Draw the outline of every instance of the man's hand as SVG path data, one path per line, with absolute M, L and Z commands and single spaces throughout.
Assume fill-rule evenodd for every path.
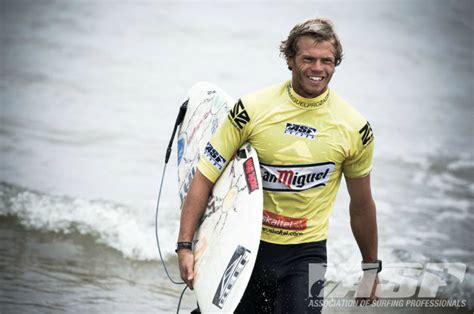
M 181 278 L 191 290 L 193 290 L 194 270 L 194 255 L 192 251 L 187 249 L 182 249 L 178 251 L 178 258 Z
M 370 305 L 371 304 L 378 300 L 378 297 L 376 296 L 379 283 L 379 279 L 376 270 L 372 271 L 364 271 L 363 276 L 360 282 L 356 295 L 356 301 L 357 305 L 362 306 Z

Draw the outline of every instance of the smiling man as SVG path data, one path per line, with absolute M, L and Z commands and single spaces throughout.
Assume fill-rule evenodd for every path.
M 372 263 L 363 270 L 377 273 L 381 268 L 381 262 L 377 258 L 377 229 L 375 204 L 371 196 L 370 178 L 374 140 L 371 126 L 364 117 L 328 87 L 335 70 L 342 60 L 342 47 L 330 21 L 321 19 L 312 19 L 294 27 L 286 40 L 282 42 L 280 49 L 292 74 L 291 80 L 244 96 L 240 99 L 211 139 L 210 144 L 223 159 L 229 160 L 243 143 L 250 142 L 257 151 L 261 167 L 264 196 L 264 206 L 261 241 L 254 270 L 246 291 L 236 311 L 240 313 L 293 313 L 320 312 L 321 292 L 324 280 L 309 282 L 315 275 L 310 273 L 311 264 L 326 264 L 326 242 L 330 216 L 342 175 L 344 175 L 350 196 L 351 228 L 361 252 L 363 263 Z M 178 244 L 179 265 L 182 279 L 192 288 L 194 257 L 190 247 L 198 222 L 205 208 L 210 191 L 225 167 L 218 168 L 203 154 L 183 207 Z M 369 303 L 375 299 L 373 288 L 362 298 Z

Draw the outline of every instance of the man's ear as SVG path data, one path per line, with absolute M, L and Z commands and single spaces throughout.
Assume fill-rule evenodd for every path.
M 287 60 L 287 61 L 288 68 L 291 72 L 294 67 L 294 57 L 289 57 Z

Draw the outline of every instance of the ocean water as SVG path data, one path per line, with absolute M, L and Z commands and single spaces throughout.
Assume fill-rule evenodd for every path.
M 375 130 L 376 142 L 372 187 L 378 210 L 380 256 L 386 265 L 401 263 L 461 263 L 468 266 L 462 283 L 449 277 L 438 298 L 468 299 L 468 308 L 474 308 L 474 245 L 472 227 L 474 223 L 473 92 L 473 3 L 469 1 L 230 1 L 89 1 L 1 0 L 0 125 L 0 313 L 73 312 L 130 312 L 163 313 L 175 311 L 182 287 L 173 286 L 165 277 L 156 246 L 154 230 L 155 205 L 166 148 L 178 109 L 189 88 L 198 81 L 211 81 L 234 97 L 288 79 L 289 73 L 277 47 L 295 23 L 317 16 L 332 18 L 342 41 L 345 54 L 330 86 L 366 116 Z M 349 226 L 347 193 L 342 183 L 332 217 L 328 245 L 329 268 L 327 277 L 333 281 L 344 280 L 336 265 L 344 263 L 358 265 L 360 256 Z M 161 202 L 159 232 L 167 263 L 174 278 L 178 278 L 174 250 L 179 218 L 175 151 L 169 164 Z M 187 292 L 183 300 L 182 311 L 191 311 L 195 303 L 192 293 Z M 390 282 L 389 270 L 381 275 L 381 281 Z

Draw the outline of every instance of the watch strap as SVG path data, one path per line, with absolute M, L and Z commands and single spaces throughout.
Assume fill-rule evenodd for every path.
M 368 263 L 364 263 L 364 262 L 361 263 L 361 267 L 363 271 L 376 270 L 377 270 L 377 273 L 381 272 L 382 268 L 382 261 L 380 260 L 376 260 L 376 261 Z
M 175 249 L 176 254 L 179 250 L 183 249 L 187 249 L 192 251 L 192 242 L 177 242 L 176 251 Z

